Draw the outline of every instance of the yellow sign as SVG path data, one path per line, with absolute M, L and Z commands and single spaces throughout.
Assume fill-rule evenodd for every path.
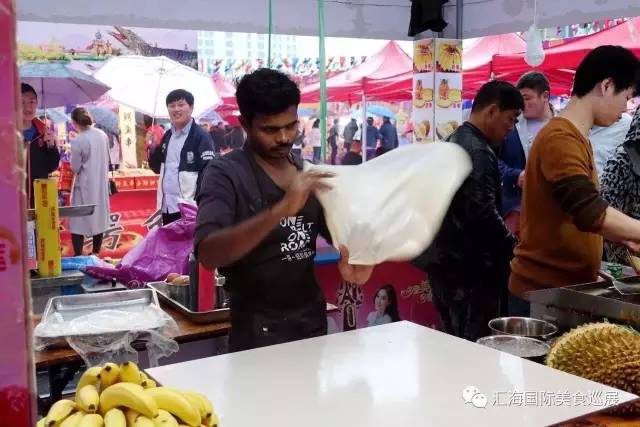
M 56 179 L 35 179 L 34 184 L 37 246 L 38 272 L 41 277 L 48 277 L 59 276 L 61 273 L 61 253 L 59 225 L 59 212 L 57 192 L 58 185 Z

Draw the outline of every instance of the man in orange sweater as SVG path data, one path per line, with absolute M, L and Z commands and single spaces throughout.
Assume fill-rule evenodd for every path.
M 635 220 L 610 207 L 599 194 L 597 174 L 595 168 L 593 152 L 588 136 L 591 128 L 595 125 L 606 127 L 615 123 L 626 109 L 627 101 L 635 94 L 640 76 L 640 63 L 633 53 L 619 46 L 601 46 L 589 53 L 576 70 L 572 98 L 564 111 L 550 121 L 538 134 L 532 147 L 526 167 L 521 224 L 521 240 L 515 251 L 510 280 L 510 315 L 528 315 L 530 305 L 523 299 L 528 291 L 595 281 L 602 260 L 603 238 L 626 245 L 634 250 L 640 249 L 640 221 Z

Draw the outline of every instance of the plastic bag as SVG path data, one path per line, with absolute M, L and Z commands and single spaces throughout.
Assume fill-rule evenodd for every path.
M 90 266 L 86 267 L 85 272 L 94 277 L 107 280 L 114 278 L 129 288 L 143 287 L 145 282 L 161 281 L 165 279 L 170 272 L 185 275 L 189 273 L 188 258 L 193 249 L 193 238 L 197 212 L 197 208 L 194 204 L 180 203 L 179 207 L 182 215 L 181 219 L 168 225 L 151 230 L 141 242 L 127 253 L 116 267 L 104 267 Z
M 61 266 L 63 271 L 72 270 L 82 270 L 89 266 L 96 266 L 109 267 L 109 265 L 94 255 L 88 256 L 63 257 L 61 260 Z
M 453 197 L 471 171 L 471 161 L 466 151 L 454 143 L 407 144 L 360 166 L 346 166 L 306 165 L 307 169 L 327 170 L 337 174 L 326 181 L 334 188 L 328 191 L 318 192 L 317 197 L 323 206 L 328 227 L 335 247 L 343 245 L 349 249 L 349 263 L 357 265 L 373 265 L 388 261 L 407 261 L 413 259 L 425 250 L 436 235 Z
M 178 332 L 177 324 L 169 315 L 156 306 L 151 306 L 139 311 L 111 310 L 98 310 L 65 322 L 58 313 L 37 325 L 34 331 L 34 346 L 36 350 L 40 351 L 64 337 L 68 343 L 83 359 L 88 366 L 95 366 L 109 362 L 138 361 L 138 353 L 132 346 L 133 341 L 141 341 L 145 343 L 148 354 L 150 366 L 157 366 L 159 358 L 168 356 L 178 351 L 178 345 L 170 336 Z

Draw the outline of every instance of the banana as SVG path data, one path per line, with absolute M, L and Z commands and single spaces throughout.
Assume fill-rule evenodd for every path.
M 151 379 L 147 378 L 141 382 L 141 384 L 145 389 L 152 388 L 156 387 L 157 385 L 155 381 Z
M 163 409 L 178 417 L 185 423 L 192 427 L 198 427 L 201 423 L 201 418 L 198 409 L 194 408 L 188 400 L 178 391 L 174 389 L 166 387 L 157 387 L 143 390 L 146 394 L 154 399 L 160 409 Z
M 139 416 L 136 420 L 134 427 L 155 427 L 154 422 L 150 419 L 144 416 Z
M 83 416 L 79 424 L 78 423 L 78 427 L 103 427 L 104 425 L 104 421 L 101 415 L 97 414 L 88 414 Z
M 140 380 L 141 382 L 148 379 L 150 378 L 142 371 L 140 371 Z
M 76 402 L 78 408 L 87 413 L 93 413 L 97 412 L 99 405 L 99 395 L 97 390 L 94 385 L 87 385 L 82 388 L 77 390 L 75 398 Z
M 159 414 L 153 421 L 155 427 L 178 427 L 178 423 L 176 419 L 167 411 L 160 409 Z
M 155 427 L 153 421 L 149 418 L 131 409 L 127 409 L 125 413 L 126 418 L 128 427 Z
M 46 425 L 46 417 L 43 417 L 36 423 L 36 427 L 45 427 Z
M 54 403 L 51 407 L 47 414 L 45 424 L 46 427 L 50 427 L 57 426 L 76 409 L 76 404 L 73 400 L 63 399 Z
M 132 409 L 125 409 L 125 412 L 124 412 L 127 424 L 128 427 L 132 427 L 135 423 L 135 421 L 141 414 L 136 411 Z
M 132 409 L 125 409 L 125 412 L 124 412 L 127 424 L 127 427 L 133 427 L 137 418 L 142 415 L 138 412 Z
M 104 421 L 105 427 L 127 427 L 127 423 L 124 412 L 117 408 L 113 408 L 105 413 L 104 417 Z
M 101 380 L 101 390 L 105 390 L 107 388 L 111 386 L 119 381 L 119 377 L 120 369 L 118 365 L 114 363 L 108 363 L 103 366 L 100 376 Z
M 217 427 L 218 425 L 218 418 L 214 411 L 212 414 L 212 415 L 205 420 L 205 425 L 208 427 Z
M 82 412 L 76 412 L 67 417 L 60 425 L 60 427 L 78 427 L 79 424 L 84 415 Z
M 152 396 L 146 394 L 142 386 L 136 384 L 123 382 L 115 384 L 103 391 L 100 397 L 100 412 L 104 414 L 111 409 L 115 407 L 124 407 L 132 409 L 151 419 L 158 415 L 158 406 Z
M 201 394 L 196 392 L 185 391 L 181 393 L 184 395 L 194 408 L 198 409 L 202 420 L 210 417 L 213 413 L 213 407 L 211 403 L 208 398 Z
M 92 367 L 88 369 L 84 372 L 79 380 L 77 387 L 77 391 L 87 385 L 93 385 L 97 387 L 100 380 L 100 374 L 103 368 L 97 365 L 96 367 Z
M 136 363 L 129 361 L 123 363 L 120 367 L 120 381 L 124 382 L 128 382 L 138 384 L 140 384 L 140 380 L 141 378 L 139 369 Z

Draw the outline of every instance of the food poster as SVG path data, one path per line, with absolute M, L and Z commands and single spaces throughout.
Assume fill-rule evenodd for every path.
M 434 52 L 435 46 L 434 39 L 430 38 L 429 39 L 417 40 L 414 44 L 414 67 L 413 90 L 413 105 L 412 118 L 414 130 L 413 137 L 415 143 L 421 143 L 432 142 L 434 139 L 434 99 L 435 59 Z
M 462 40 L 448 39 L 435 39 L 436 62 L 434 94 L 435 102 L 435 139 L 439 141 L 443 141 L 461 124 L 463 115 L 462 108 Z

